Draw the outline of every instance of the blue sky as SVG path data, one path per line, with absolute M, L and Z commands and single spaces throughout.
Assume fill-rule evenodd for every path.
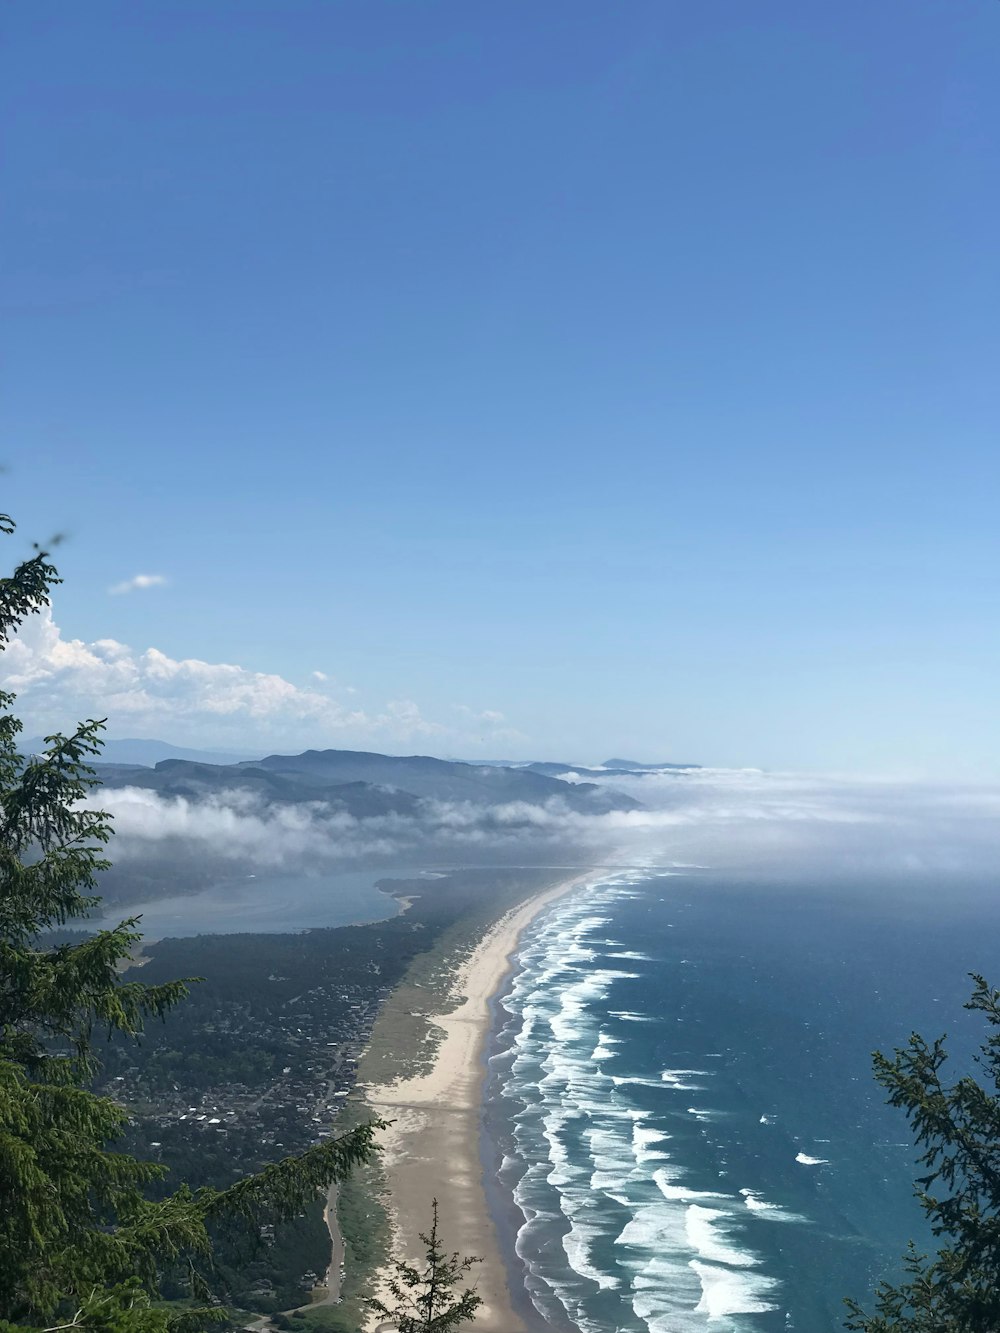
M 63 724 L 78 713 L 109 713 L 109 732 L 247 749 L 334 745 L 454 754 L 599 759 L 612 752 L 740 766 L 969 775 L 1000 771 L 998 253 L 999 4 L 992 0 L 568 2 L 62 3 L 36 1 L 6 11 L 3 379 L 4 503 L 21 525 L 8 559 L 30 539 L 65 530 L 57 603 L 7 661 L 30 728 Z M 109 594 L 140 573 L 166 582 Z

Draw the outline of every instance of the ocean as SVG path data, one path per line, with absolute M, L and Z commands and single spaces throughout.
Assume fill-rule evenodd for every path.
M 907 1240 L 930 1243 L 912 1193 L 915 1154 L 904 1114 L 889 1108 L 871 1073 L 871 1051 L 901 1046 L 914 1029 L 933 1037 L 948 1030 L 957 1063 L 967 1059 L 979 1030 L 964 1010 L 973 969 L 1000 980 L 1000 910 L 992 886 L 918 883 L 768 885 L 643 870 L 611 874 L 550 908 L 523 939 L 517 968 L 499 1001 L 487 1080 L 487 1164 L 514 1284 L 524 1283 L 537 1323 L 586 1333 L 781 1330 L 821 1333 L 843 1327 L 845 1295 L 868 1303 L 878 1277 L 898 1277 Z

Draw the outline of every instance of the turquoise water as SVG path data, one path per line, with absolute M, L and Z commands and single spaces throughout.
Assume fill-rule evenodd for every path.
M 888 1108 L 871 1075 L 871 1050 L 901 1045 L 912 1030 L 952 1033 L 952 1048 L 968 1052 L 976 1025 L 962 1010 L 972 969 L 1000 978 L 1000 911 L 990 888 L 909 884 L 844 887 L 735 885 L 699 877 L 634 873 L 612 878 L 555 906 L 525 940 L 517 972 L 502 1003 L 489 1084 L 489 1111 L 500 1154 L 498 1180 L 517 1206 L 498 1218 L 536 1311 L 551 1324 L 605 1331 L 785 1330 L 821 1333 L 842 1327 L 844 1295 L 867 1299 L 878 1276 L 894 1274 L 908 1238 L 926 1240 L 911 1192 L 914 1154 L 904 1116 Z

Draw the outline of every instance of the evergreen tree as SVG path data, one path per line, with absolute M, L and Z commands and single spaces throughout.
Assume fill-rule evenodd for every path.
M 418 1267 L 398 1260 L 392 1266 L 395 1275 L 387 1285 L 395 1304 L 391 1307 L 374 1297 L 367 1302 L 368 1307 L 400 1333 L 445 1333 L 472 1319 L 483 1299 L 472 1288 L 456 1294 L 455 1289 L 469 1270 L 482 1260 L 469 1256 L 461 1258 L 457 1252 L 450 1255 L 443 1250 L 438 1233 L 438 1201 L 434 1199 L 432 1205 L 432 1226 L 429 1234 L 419 1234 L 425 1250 L 423 1267 Z
M 136 1038 L 147 1019 L 161 1018 L 186 995 L 186 981 L 152 986 L 122 979 L 118 968 L 140 941 L 136 917 L 77 942 L 52 944 L 50 932 L 86 915 L 96 902 L 97 875 L 109 865 L 103 853 L 112 832 L 109 815 L 86 804 L 95 779 L 87 761 L 99 752 L 102 722 L 87 720 L 70 735 L 48 736 L 43 755 L 21 757 L 12 694 L 0 690 L 0 1333 L 17 1328 L 84 1329 L 102 1333 L 184 1333 L 221 1317 L 216 1307 L 182 1313 L 155 1304 L 163 1267 L 186 1263 L 196 1299 L 211 1297 L 211 1227 L 222 1224 L 251 1227 L 297 1214 L 319 1191 L 373 1154 L 376 1120 L 219 1190 L 179 1188 L 166 1199 L 149 1200 L 144 1187 L 162 1176 L 165 1168 L 113 1150 L 128 1118 L 121 1106 L 88 1090 L 96 1067 L 92 1041 L 95 1033 Z M 42 609 L 59 578 L 46 552 L 39 550 L 0 582 L 0 651 L 25 618 Z M 13 533 L 13 522 L 0 514 L 0 532 Z
M 932 1259 L 911 1246 L 906 1261 L 906 1278 L 898 1287 L 883 1281 L 876 1291 L 876 1313 L 868 1317 L 854 1300 L 848 1300 L 848 1328 L 869 1333 L 995 1333 L 1000 1327 L 1000 992 L 990 989 L 982 977 L 973 973 L 974 991 L 965 1008 L 983 1013 L 989 1029 L 976 1060 L 983 1076 L 982 1083 L 967 1075 L 949 1085 L 942 1074 L 948 1057 L 942 1037 L 931 1043 L 915 1033 L 891 1060 L 875 1052 L 875 1077 L 889 1091 L 889 1104 L 903 1109 L 923 1150 L 918 1162 L 927 1170 L 916 1182 L 916 1195 L 941 1245 Z

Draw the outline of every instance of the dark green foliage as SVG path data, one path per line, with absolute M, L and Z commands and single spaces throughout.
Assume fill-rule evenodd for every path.
M 912 1246 L 906 1260 L 906 1278 L 898 1287 L 882 1282 L 876 1294 L 876 1314 L 868 1316 L 850 1299 L 848 1329 L 874 1333 L 994 1333 L 1000 1326 L 1000 992 L 991 989 L 981 976 L 973 975 L 975 988 L 966 1008 L 984 1014 L 989 1030 L 976 1059 L 981 1073 L 981 1082 L 967 1074 L 949 1085 L 943 1073 L 948 1058 L 943 1037 L 930 1044 L 917 1033 L 890 1059 L 875 1053 L 875 1077 L 889 1091 L 889 1103 L 904 1110 L 922 1150 L 919 1160 L 927 1172 L 916 1180 L 916 1195 L 941 1245 L 934 1257 L 919 1254 Z
M 84 722 L 72 735 L 46 737 L 44 754 L 24 760 L 17 751 L 20 722 L 12 715 L 13 695 L 0 692 L 0 1333 L 15 1327 L 82 1327 L 108 1333 L 184 1333 L 221 1317 L 214 1306 L 183 1313 L 155 1306 L 163 1271 L 183 1264 L 190 1294 L 202 1302 L 211 1295 L 211 1230 L 222 1225 L 255 1232 L 261 1224 L 300 1214 L 326 1186 L 372 1155 L 375 1124 L 367 1124 L 220 1189 L 182 1187 L 154 1198 L 164 1168 L 110 1147 L 126 1130 L 126 1111 L 87 1088 L 96 1068 L 93 1045 L 96 1034 L 137 1038 L 147 1018 L 162 1018 L 186 993 L 186 982 L 164 981 L 150 986 L 122 979 L 118 969 L 140 940 L 134 919 L 88 938 L 51 943 L 45 933 L 87 915 L 111 830 L 109 818 L 85 805 L 93 779 L 87 760 L 99 751 L 100 722 Z M 45 605 L 57 574 L 40 550 L 0 583 L 0 647 L 25 617 Z M 0 515 L 0 531 L 12 532 L 12 522 Z
M 373 1179 L 378 1171 L 378 1163 L 362 1169 L 338 1190 L 337 1217 L 345 1249 L 345 1269 L 340 1291 L 340 1309 L 356 1317 L 355 1327 L 360 1327 L 363 1322 L 362 1312 L 367 1298 L 367 1278 L 385 1263 L 391 1243 L 390 1223 L 383 1205 L 384 1194 L 381 1180 Z
M 436 1198 L 432 1204 L 432 1223 L 430 1233 L 419 1235 L 425 1249 L 423 1267 L 396 1261 L 391 1265 L 395 1275 L 387 1284 L 394 1303 L 391 1307 L 374 1297 L 365 1304 L 400 1333 L 443 1333 L 473 1319 L 476 1310 L 483 1302 L 472 1287 L 459 1292 L 455 1290 L 472 1267 L 482 1260 L 471 1256 L 461 1258 L 457 1252 L 449 1255 L 442 1249 L 438 1233 L 438 1206 Z

